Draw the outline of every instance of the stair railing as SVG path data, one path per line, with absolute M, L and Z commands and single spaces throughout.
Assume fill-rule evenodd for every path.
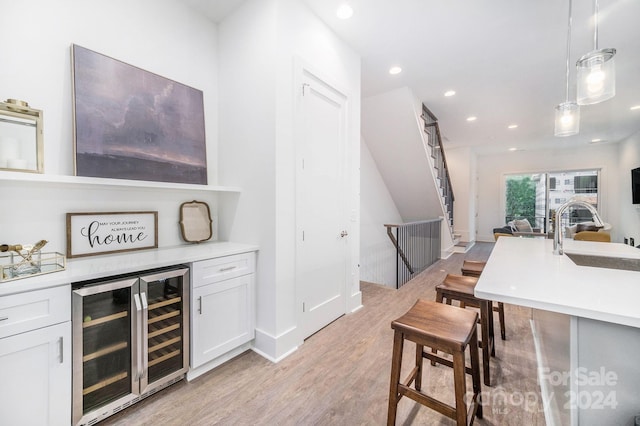
M 422 107 L 422 118 L 425 124 L 424 132 L 428 135 L 428 143 L 431 148 L 431 154 L 434 161 L 434 165 L 439 179 L 439 183 L 447 212 L 449 226 L 452 230 L 453 224 L 453 213 L 454 195 L 446 159 L 442 143 L 442 140 L 437 119 L 433 113 L 423 104 Z
M 399 288 L 412 278 L 440 259 L 441 247 L 440 236 L 441 224 L 442 218 L 413 222 L 402 224 L 385 224 L 389 238 L 396 249 L 396 288 Z

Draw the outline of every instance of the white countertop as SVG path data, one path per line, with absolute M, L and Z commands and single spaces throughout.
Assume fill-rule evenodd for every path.
M 532 238 L 505 238 L 498 239 L 475 289 L 475 295 L 481 298 L 620 324 L 636 327 L 640 327 L 640 272 L 581 266 L 577 266 L 565 255 L 559 256 L 553 254 L 553 240 Z M 564 240 L 564 252 L 640 259 L 640 250 L 624 244 Z
M 66 270 L 25 278 L 10 281 L 0 282 L 0 297 L 11 294 L 68 284 L 75 282 L 108 277 L 114 275 L 132 273 L 149 269 L 182 264 L 218 257 L 231 255 L 258 250 L 258 246 L 253 245 L 225 242 L 210 242 L 206 243 L 185 245 L 155 249 L 125 252 L 116 254 L 67 259 Z

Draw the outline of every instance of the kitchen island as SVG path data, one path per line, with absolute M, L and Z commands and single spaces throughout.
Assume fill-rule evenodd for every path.
M 545 417 L 548 425 L 633 425 L 635 416 L 640 414 L 640 368 L 636 365 L 640 351 L 640 272 L 635 271 L 576 265 L 568 255 L 577 254 L 615 258 L 640 259 L 640 250 L 621 244 L 566 240 L 564 244 L 565 255 L 553 255 L 553 240 L 526 238 L 499 238 L 475 289 L 476 297 L 533 308 L 531 322 L 536 348 L 539 369 L 538 373 L 545 409 Z

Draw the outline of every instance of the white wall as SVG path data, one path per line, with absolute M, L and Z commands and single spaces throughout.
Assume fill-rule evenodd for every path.
M 518 151 L 499 155 L 481 156 L 477 157 L 478 185 L 478 218 L 477 241 L 493 241 L 492 228 L 504 226 L 504 175 L 510 173 L 589 169 L 601 169 L 601 203 L 599 211 L 603 219 L 612 225 L 612 239 L 617 242 L 622 239 L 620 232 L 622 227 L 620 212 L 623 201 L 627 201 L 629 197 L 620 197 L 620 175 L 617 143 L 591 146 L 586 145 L 579 149 L 566 149 L 531 151 Z M 454 188 L 458 197 L 458 188 Z
M 6 36 L 0 46 L 0 100 L 11 98 L 25 100 L 34 108 L 43 110 L 44 128 L 45 174 L 73 176 L 72 96 L 70 46 L 74 43 L 203 91 L 204 101 L 209 182 L 215 184 L 217 180 L 217 77 L 216 26 L 179 3 L 171 0 L 96 0 L 89 2 L 66 0 L 49 1 L 41 0 L 26 1 L 0 0 L 0 26 Z M 216 197 L 213 193 L 167 190 L 139 190 L 127 188 L 96 188 L 65 185 L 48 185 L 13 183 L 2 181 L 0 185 L 3 207 L 0 211 L 0 234 L 3 243 L 32 243 L 43 238 L 48 240 L 47 251 L 65 251 L 65 212 L 157 210 L 159 214 L 159 246 L 169 246 L 181 243 L 178 225 L 180 203 L 196 198 L 209 202 L 215 215 Z
M 477 181 L 476 158 L 475 154 L 472 149 L 467 147 L 448 150 L 445 153 L 453 189 L 454 195 L 454 233 L 459 234 L 461 241 L 472 242 L 476 241 L 476 222 L 475 218 L 477 209 Z
M 640 245 L 640 205 L 633 205 L 631 200 L 631 181 L 630 170 L 640 167 L 640 132 L 639 132 L 619 144 L 619 156 L 618 169 L 619 173 L 620 213 L 619 217 L 621 225 L 618 234 L 621 240 L 625 237 L 633 237 L 635 241 L 636 246 Z
M 275 61 L 276 49 L 277 1 L 248 1 L 221 23 L 219 28 L 220 86 L 220 137 L 219 154 L 225 161 L 220 163 L 220 175 L 225 181 L 243 187 L 241 197 L 222 197 L 220 212 L 221 218 L 228 218 L 230 225 L 222 238 L 239 242 L 252 242 L 259 245 L 256 307 L 257 345 L 262 352 L 276 358 L 281 356 L 275 342 L 279 334 L 277 320 L 279 290 L 276 285 L 276 168 L 275 155 L 276 133 L 275 123 L 276 111 Z M 291 312 L 292 307 L 287 307 L 285 312 Z
M 300 309 L 296 308 L 295 258 L 295 153 L 294 127 L 295 71 L 297 64 L 305 63 L 347 92 L 348 99 L 348 136 L 350 155 L 352 230 L 351 263 L 350 303 L 353 309 L 360 304 L 358 261 L 359 217 L 358 179 L 359 155 L 360 65 L 358 56 L 321 23 L 301 2 L 293 0 L 248 0 L 221 24 L 219 34 L 220 74 L 220 157 L 225 159 L 220 164 L 220 178 L 228 185 L 239 185 L 244 189 L 240 197 L 224 197 L 221 202 L 221 221 L 234 218 L 229 228 L 223 231 L 225 238 L 240 242 L 250 242 L 259 244 L 258 271 L 256 349 L 271 359 L 280 359 L 303 342 L 296 328 Z
M 395 288 L 396 284 L 396 251 L 386 232 L 385 224 L 401 224 L 403 221 L 372 156 L 364 140 L 361 140 L 361 160 L 360 175 L 361 185 L 360 200 L 361 204 L 360 233 L 360 280 L 380 284 Z

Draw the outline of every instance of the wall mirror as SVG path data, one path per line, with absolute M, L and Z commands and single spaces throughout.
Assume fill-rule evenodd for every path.
M 31 108 L 26 102 L 13 99 L 9 99 L 5 102 L 0 102 L 0 169 L 7 170 L 38 173 L 43 173 L 44 169 L 43 152 L 42 111 Z
M 205 202 L 195 201 L 182 203 L 180 207 L 180 225 L 182 237 L 184 241 L 197 243 L 209 240 L 212 236 L 212 220 L 210 214 L 209 206 Z

